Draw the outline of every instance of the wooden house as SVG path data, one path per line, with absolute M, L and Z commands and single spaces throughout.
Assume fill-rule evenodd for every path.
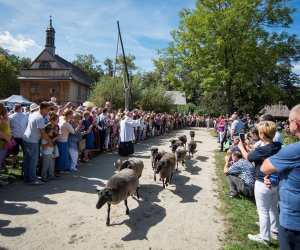
M 50 25 L 46 30 L 46 41 L 45 48 L 31 64 L 28 68 L 21 69 L 19 78 L 20 84 L 20 94 L 29 100 L 33 102 L 39 103 L 43 101 L 49 101 L 51 97 L 56 97 L 58 103 L 63 104 L 67 102 L 72 102 L 77 105 L 81 104 L 87 100 L 88 93 L 93 83 L 92 79 L 79 68 L 61 57 L 55 54 L 55 31 L 52 25 L 52 20 L 50 17 Z

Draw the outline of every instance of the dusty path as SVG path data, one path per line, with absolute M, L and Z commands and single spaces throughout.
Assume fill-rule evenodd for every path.
M 43 186 L 29 186 L 20 182 L 0 189 L 0 249 L 65 249 L 167 249 L 220 249 L 223 232 L 223 220 L 217 209 L 220 204 L 216 197 L 215 189 L 217 185 L 211 180 L 215 178 L 215 169 L 213 152 L 217 147 L 216 139 L 210 136 L 206 129 L 193 129 L 197 132 L 194 140 L 198 141 L 197 152 L 191 160 L 186 160 L 187 169 L 179 166 L 180 172 L 173 177 L 173 184 L 163 191 L 161 182 L 154 182 L 152 170 L 149 158 L 149 146 L 156 145 L 163 150 L 170 151 L 168 140 L 182 134 L 188 135 L 188 130 L 181 130 L 165 136 L 148 140 L 135 146 L 135 157 L 143 160 L 145 165 L 144 173 L 140 180 L 141 185 L 140 200 L 129 197 L 128 202 L 130 212 L 129 216 L 125 215 L 125 207 L 123 203 L 112 207 L 110 228 L 105 225 L 107 209 L 106 205 L 98 211 L 95 207 L 98 196 L 94 189 L 98 186 L 103 187 L 109 177 L 113 175 L 115 171 L 112 163 L 119 158 L 116 152 L 98 156 L 90 163 L 82 166 L 77 173 L 64 174 L 59 181 L 53 181 Z

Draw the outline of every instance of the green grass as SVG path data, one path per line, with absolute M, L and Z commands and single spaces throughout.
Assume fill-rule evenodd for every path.
M 224 157 L 227 153 L 216 151 L 215 155 L 217 170 L 217 179 L 219 187 L 219 197 L 222 203 L 221 212 L 225 218 L 225 233 L 224 240 L 223 249 L 228 250 L 242 250 L 265 249 L 279 249 L 279 245 L 278 241 L 273 240 L 269 247 L 266 247 L 265 245 L 248 240 L 247 235 L 250 234 L 255 234 L 259 233 L 259 226 L 254 223 L 258 221 L 258 217 L 254 201 L 244 198 L 237 200 L 228 198 L 227 195 L 229 192 L 229 187 L 226 179 L 226 175 L 223 173 L 224 163 Z
M 17 167 L 18 168 L 12 168 L 12 157 L 10 156 L 11 157 L 7 157 L 5 161 L 6 169 L 6 171 L 1 173 L 0 174 L 0 179 L 5 180 L 9 180 L 7 181 L 13 182 L 21 178 L 21 167 L 19 163 Z M 18 156 L 18 162 L 21 163 L 23 155 L 20 149 L 20 152 Z

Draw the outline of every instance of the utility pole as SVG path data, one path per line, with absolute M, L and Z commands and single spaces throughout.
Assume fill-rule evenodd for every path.
M 121 44 L 122 51 L 124 63 L 125 70 L 124 75 L 124 88 L 125 94 L 124 92 L 125 102 L 125 109 L 127 109 L 128 110 L 130 106 L 130 100 L 131 86 L 131 82 L 129 76 L 126 59 L 125 53 L 123 45 L 119 23 L 119 21 L 117 21 L 118 31 L 119 36 Z

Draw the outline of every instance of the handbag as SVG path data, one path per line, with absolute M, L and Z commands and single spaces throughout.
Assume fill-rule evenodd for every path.
M 10 150 L 17 145 L 17 143 L 13 138 L 9 141 L 11 142 L 4 141 L 4 148 L 8 150 Z

